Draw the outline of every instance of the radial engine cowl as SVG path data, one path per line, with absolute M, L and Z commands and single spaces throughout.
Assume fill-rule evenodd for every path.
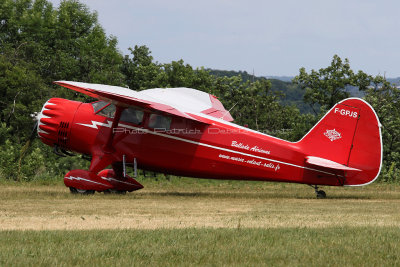
M 50 98 L 44 105 L 38 117 L 38 134 L 42 141 L 44 143 L 51 146 L 57 145 L 61 148 L 68 149 L 70 132 L 71 125 L 73 121 L 75 113 L 81 102 L 72 101 L 64 99 L 58 98 Z

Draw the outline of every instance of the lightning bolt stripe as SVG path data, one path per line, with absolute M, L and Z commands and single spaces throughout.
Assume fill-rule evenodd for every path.
M 101 126 L 111 128 L 112 124 L 112 121 L 107 121 L 107 123 L 97 122 L 99 121 L 95 121 L 91 120 L 92 124 L 76 123 L 76 124 L 84 126 L 95 129 L 98 129 L 98 126 Z
M 87 179 L 80 177 L 68 176 L 70 177 L 66 177 L 66 179 L 79 181 L 84 181 L 93 183 L 103 185 L 108 187 L 110 185 L 108 185 L 101 183 L 97 182 Z
M 126 184 L 129 185 L 136 185 L 132 183 L 131 183 L 118 180 L 113 178 L 107 177 L 100 177 L 103 179 L 109 181 L 113 181 Z

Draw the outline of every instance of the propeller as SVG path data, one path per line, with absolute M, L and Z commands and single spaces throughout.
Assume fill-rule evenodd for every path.
M 36 137 L 37 136 L 37 132 L 39 121 L 39 117 L 40 113 L 36 112 L 32 113 L 34 114 L 30 114 L 34 121 L 34 125 L 28 139 L 24 145 L 21 149 L 20 155 L 18 163 L 18 173 L 20 173 L 22 160 L 23 160 L 27 153 L 27 152 L 31 145 L 33 141 Z

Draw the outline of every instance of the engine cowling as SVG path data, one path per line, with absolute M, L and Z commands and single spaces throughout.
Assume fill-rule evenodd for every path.
M 38 116 L 38 134 L 42 141 L 44 143 L 50 146 L 57 146 L 64 149 L 68 149 L 70 133 L 71 128 L 75 113 L 78 107 L 83 103 L 59 98 L 50 98 L 44 105 L 41 111 Z

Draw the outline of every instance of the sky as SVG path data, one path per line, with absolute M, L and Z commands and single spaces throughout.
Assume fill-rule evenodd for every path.
M 302 66 L 309 72 L 312 68 L 316 70 L 327 67 L 335 54 L 349 59 L 352 70 L 361 70 L 372 75 L 380 74 L 389 77 L 400 77 L 400 1 L 396 0 L 282 0 L 278 1 L 262 0 L 141 0 L 79 0 L 98 13 L 99 22 L 108 34 L 117 37 L 119 50 L 125 55 L 129 53 L 128 48 L 137 45 L 147 45 L 152 52 L 155 62 L 166 63 L 181 59 L 194 67 L 253 72 L 257 76 L 296 76 Z M 61 0 L 50 0 L 57 8 Z

